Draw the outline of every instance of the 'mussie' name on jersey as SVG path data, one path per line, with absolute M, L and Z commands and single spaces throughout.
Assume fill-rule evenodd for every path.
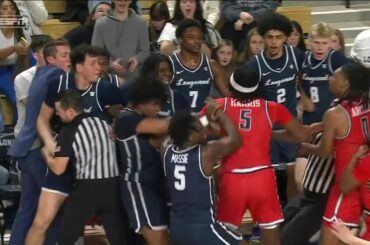
M 179 164 L 187 164 L 188 162 L 188 155 L 190 154 L 186 153 L 184 154 L 173 154 L 171 158 L 171 162 Z

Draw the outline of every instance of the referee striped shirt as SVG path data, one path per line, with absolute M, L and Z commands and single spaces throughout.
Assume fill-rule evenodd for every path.
M 303 186 L 305 190 L 311 192 L 319 194 L 323 194 L 327 193 L 334 179 L 334 162 L 331 156 L 327 158 L 323 158 L 313 155 L 309 155 L 308 160 L 307 167 L 306 165 L 303 181 Z M 319 133 L 314 140 L 314 144 L 318 144 L 321 138 L 322 134 L 323 133 Z
M 114 142 L 110 135 L 110 127 L 107 122 L 97 117 L 91 117 L 84 113 L 82 113 L 75 118 L 67 127 L 62 129 L 61 134 L 62 141 L 61 146 L 61 151 L 69 152 L 71 153 L 63 153 L 74 157 L 75 177 L 77 180 L 88 179 L 105 179 L 119 176 L 119 174 L 116 157 L 116 151 Z

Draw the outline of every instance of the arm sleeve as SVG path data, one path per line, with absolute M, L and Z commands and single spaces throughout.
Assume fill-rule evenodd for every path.
M 139 44 L 138 49 L 136 54 L 139 65 L 140 64 L 144 61 L 145 58 L 149 56 L 150 52 L 150 45 L 149 38 L 148 29 L 145 22 L 143 21 L 139 30 L 141 30 L 139 33 Z
M 236 1 L 224 0 L 222 0 L 221 4 L 220 5 L 220 10 L 222 18 L 227 22 L 233 22 L 237 21 L 240 17 L 239 16 L 242 11 L 239 6 L 236 5 Z
M 61 130 L 61 132 L 57 138 L 57 145 L 56 150 L 54 154 L 54 157 L 73 157 L 73 147 L 72 147 L 74 139 L 74 131 L 71 127 L 67 126 Z
M 104 43 L 103 34 L 101 30 L 102 30 L 102 25 L 100 21 L 98 20 L 95 24 L 92 38 L 91 45 L 100 47 L 104 48 Z
M 357 181 L 362 182 L 366 181 L 370 179 L 370 153 L 368 153 L 360 158 L 354 170 L 353 169 L 353 174 Z
M 32 18 L 35 23 L 35 24 L 40 25 L 44 23 L 48 18 L 48 14 L 47 10 L 43 1 L 24 1 L 27 3 L 27 7 Z
M 334 71 L 341 67 L 342 66 L 350 62 L 350 60 L 348 58 L 338 51 L 334 51 L 332 55 L 331 60 L 332 71 Z
M 247 11 L 248 13 L 252 15 L 255 20 L 256 21 L 258 22 L 259 20 L 270 13 L 274 12 L 276 9 L 278 5 L 278 1 L 274 0 L 265 0 L 264 3 L 259 6 L 259 8 L 251 11 Z
M 25 77 L 21 75 L 19 75 L 15 78 L 14 83 L 14 87 L 17 101 L 20 101 L 28 97 L 28 93 L 31 82 Z
M 46 92 L 44 101 L 50 108 L 54 108 L 54 105 L 56 97 L 58 92 L 58 88 L 59 84 L 60 76 L 56 76 L 58 77 L 54 77 L 50 82 Z
M 174 41 L 176 39 L 175 32 L 176 29 L 173 24 L 168 22 L 165 26 L 160 35 L 157 41 L 159 43 L 161 43 L 163 41 Z
M 271 101 L 268 101 L 268 110 L 269 116 L 271 120 L 272 124 L 274 124 L 276 123 L 282 126 L 283 126 L 287 125 L 290 121 L 294 119 L 293 115 L 291 114 L 285 106 Z
M 206 12 L 206 17 L 207 21 L 211 23 L 214 27 L 216 25 L 219 19 L 220 15 L 219 1 L 214 1 L 210 0 L 212 1 L 205 1 L 205 5 L 203 5 L 207 7 L 203 10 Z

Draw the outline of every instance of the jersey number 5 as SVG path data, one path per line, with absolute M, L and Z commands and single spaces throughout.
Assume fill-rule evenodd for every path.
M 244 109 L 240 111 L 240 115 L 239 126 L 240 129 L 248 131 L 251 129 L 251 110 L 247 109 Z
M 174 183 L 174 186 L 176 190 L 180 191 L 184 191 L 186 187 L 185 179 L 185 175 L 184 173 L 186 170 L 186 166 L 182 165 L 176 165 L 174 171 L 174 176 L 176 180 Z

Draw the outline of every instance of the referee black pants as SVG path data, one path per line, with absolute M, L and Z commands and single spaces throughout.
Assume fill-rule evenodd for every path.
M 97 180 L 77 180 L 73 190 L 67 200 L 63 216 L 62 221 L 58 245 L 73 245 L 80 235 L 86 222 L 96 213 L 101 219 L 109 241 L 111 245 L 117 245 L 130 244 L 130 234 L 129 230 L 128 219 L 123 218 L 125 214 L 121 203 L 119 190 L 120 186 L 119 177 L 113 178 Z
M 321 228 L 322 220 L 326 205 L 328 197 L 330 191 L 326 194 L 318 194 L 306 191 L 305 190 L 302 194 L 297 196 L 288 202 L 287 206 L 283 209 L 284 222 L 281 226 L 281 233 L 282 245 L 301 245 L 306 244 L 313 235 Z

